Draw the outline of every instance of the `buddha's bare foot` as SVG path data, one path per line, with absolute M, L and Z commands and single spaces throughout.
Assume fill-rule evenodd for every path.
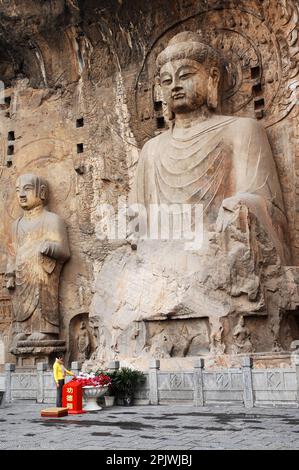
M 47 338 L 47 335 L 39 332 L 33 332 L 27 339 L 31 341 L 39 341 L 43 340 Z
M 24 333 L 19 333 L 15 335 L 14 338 L 14 342 L 23 341 L 28 339 L 28 336 Z

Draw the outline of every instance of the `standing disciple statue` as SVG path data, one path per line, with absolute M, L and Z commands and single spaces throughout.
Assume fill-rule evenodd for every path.
M 14 223 L 12 229 L 12 238 L 9 250 L 9 256 L 6 275 L 7 279 L 7 287 L 12 290 L 13 314 L 13 330 L 18 340 L 39 340 L 56 338 L 59 333 L 58 291 L 60 274 L 63 264 L 70 256 L 66 227 L 61 218 L 54 213 L 48 211 L 45 207 L 48 196 L 48 184 L 44 179 L 33 174 L 23 174 L 16 181 L 16 191 L 19 203 L 24 212 Z

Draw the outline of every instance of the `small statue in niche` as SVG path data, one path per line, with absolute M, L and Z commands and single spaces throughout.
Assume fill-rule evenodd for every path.
M 151 342 L 150 355 L 156 359 L 168 358 L 172 356 L 172 351 L 174 346 L 173 342 L 169 339 L 163 331 L 161 333 L 157 334 L 152 338 Z
M 224 329 L 222 324 L 219 318 L 215 317 L 217 318 L 211 318 L 210 321 L 211 332 L 210 337 L 210 352 L 213 354 L 223 354 L 225 351 L 225 344 L 223 344 L 222 339 Z
M 245 321 L 244 316 L 241 316 L 238 321 L 238 322 L 233 331 L 234 344 L 233 345 L 233 352 L 237 354 L 238 353 L 246 353 L 253 352 L 253 349 L 252 344 L 250 338 L 250 333 L 249 329 L 245 326 Z
M 7 268 L 6 272 L 7 286 L 12 292 L 13 316 L 13 326 L 14 340 L 41 340 L 55 338 L 59 333 L 58 289 L 61 270 L 64 263 L 70 256 L 66 226 L 62 219 L 54 213 L 48 211 L 45 207 L 48 197 L 48 185 L 45 179 L 33 174 L 23 174 L 16 181 L 16 191 L 19 204 L 23 210 L 23 215 L 16 220 L 12 227 L 12 236 L 9 251 Z
M 78 362 L 79 361 L 84 362 L 85 360 L 89 358 L 91 348 L 90 347 L 90 339 L 88 331 L 86 325 L 85 321 L 81 321 L 80 325 L 80 329 L 77 338 Z

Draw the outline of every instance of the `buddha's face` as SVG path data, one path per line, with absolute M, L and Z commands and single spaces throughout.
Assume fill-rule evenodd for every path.
M 37 195 L 36 187 L 37 181 L 30 175 L 24 175 L 19 177 L 16 184 L 16 191 L 19 203 L 23 210 L 30 210 L 36 207 L 43 205 L 43 201 L 39 195 Z
M 199 108 L 207 103 L 208 93 L 208 86 L 210 73 L 206 65 L 191 59 L 181 59 L 168 62 L 161 67 L 160 74 L 160 81 L 164 98 L 169 108 L 174 114 L 179 113 L 187 113 Z

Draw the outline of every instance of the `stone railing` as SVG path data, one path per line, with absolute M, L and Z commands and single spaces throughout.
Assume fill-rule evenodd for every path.
M 39 403 L 55 403 L 56 399 L 56 389 L 52 371 L 47 369 L 47 364 L 43 363 L 38 363 L 35 371 L 23 369 L 25 370 L 16 369 L 14 364 L 5 364 L 5 401 L 9 403 L 15 400 L 22 400 L 24 399 L 35 400 Z M 72 362 L 71 369 L 75 374 L 79 373 L 79 362 Z
M 242 357 L 242 368 L 222 369 L 204 369 L 204 359 L 200 359 L 195 363 L 193 371 L 160 371 L 160 361 L 154 360 L 150 365 L 145 384 L 136 394 L 136 404 L 146 403 L 156 405 L 174 402 L 181 403 L 192 403 L 196 406 L 204 406 L 224 404 L 239 405 L 249 408 L 256 406 L 282 406 L 299 407 L 299 356 L 294 356 L 294 366 L 290 367 L 270 368 L 253 368 L 253 360 L 249 357 Z M 111 368 L 118 368 L 120 364 L 116 363 L 109 364 Z
M 160 361 L 156 360 L 151 362 L 145 383 L 135 394 L 135 403 L 156 405 L 174 402 L 178 403 L 191 404 L 198 407 L 203 406 L 226 404 L 244 406 L 249 408 L 255 406 L 278 406 L 299 407 L 299 356 L 294 356 L 293 365 L 289 367 L 271 368 L 253 368 L 252 358 L 242 357 L 242 367 L 227 369 L 204 369 L 204 359 L 200 359 L 195 363 L 193 371 L 166 371 L 160 370 Z M 35 371 L 24 371 L 16 370 L 13 364 L 5 364 L 5 376 L 0 375 L 0 392 L 4 387 L 5 378 L 5 399 L 7 403 L 17 399 L 32 399 L 40 403 L 55 403 L 56 391 L 52 371 L 47 371 L 45 363 L 39 363 Z M 77 362 L 73 362 L 71 368 L 73 372 L 77 374 L 81 365 Z M 114 361 L 108 366 L 111 371 L 119 368 L 119 361 Z
M 5 400 L 5 374 L 0 373 L 0 408 L 4 406 Z

